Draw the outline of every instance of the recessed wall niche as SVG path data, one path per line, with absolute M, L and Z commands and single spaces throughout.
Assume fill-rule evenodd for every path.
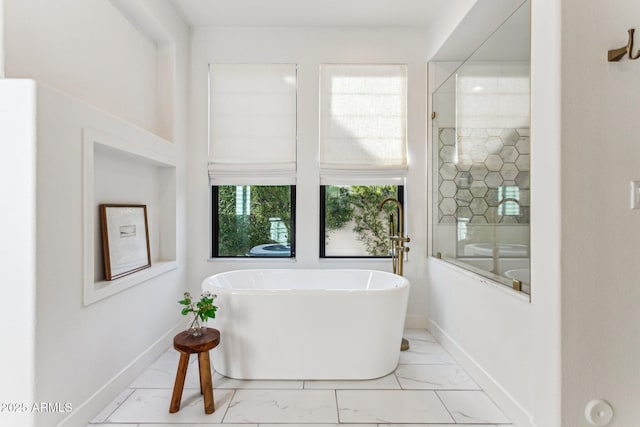
M 151 134 L 146 134 L 142 140 L 130 141 L 92 129 L 83 129 L 83 158 L 84 276 L 83 303 L 88 305 L 170 271 L 176 269 L 176 172 L 174 144 Z M 105 281 L 99 213 L 98 205 L 103 203 L 147 204 L 151 267 L 112 281 Z

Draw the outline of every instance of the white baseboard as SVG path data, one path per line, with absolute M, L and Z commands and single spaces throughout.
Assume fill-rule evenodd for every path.
M 79 406 L 57 425 L 57 427 L 84 427 L 103 409 L 112 401 L 156 359 L 171 345 L 173 336 L 185 328 L 184 322 L 179 322 L 146 350 Z M 405 328 L 427 328 L 438 341 L 472 377 L 477 384 L 488 394 L 513 422 L 515 427 L 536 427 L 528 414 L 499 383 L 492 378 L 488 373 L 445 332 L 434 322 L 426 316 L 411 315 L 406 317 Z
M 536 427 L 530 416 L 518 402 L 479 364 L 466 352 L 438 325 L 431 318 L 427 319 L 429 331 L 436 339 L 456 360 L 459 364 L 505 413 L 512 421 L 515 427 Z
M 184 321 L 181 321 L 164 334 L 145 351 L 135 359 L 79 406 L 73 408 L 73 411 L 59 423 L 55 427 L 84 427 L 125 389 L 155 360 L 172 344 L 173 337 L 186 327 Z
M 417 328 L 426 329 L 428 326 L 428 318 L 423 315 L 407 315 L 405 319 L 405 328 Z

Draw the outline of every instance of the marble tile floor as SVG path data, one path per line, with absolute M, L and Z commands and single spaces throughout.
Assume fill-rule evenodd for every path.
M 400 363 L 394 372 L 382 378 L 363 381 L 313 381 L 309 380 L 289 381 L 249 381 L 230 379 L 215 373 L 213 379 L 216 410 L 212 415 L 205 414 L 200 393 L 196 357 L 191 356 L 180 411 L 171 415 L 168 410 L 178 362 L 178 353 L 172 348 L 168 349 L 86 427 L 167 427 L 171 426 L 196 427 L 231 424 L 235 427 L 333 427 L 343 424 L 355 424 L 359 427 L 442 427 L 456 425 L 470 427 L 514 427 L 506 416 L 457 364 L 426 330 L 407 329 L 404 336 L 410 340 L 410 350 L 401 353 Z

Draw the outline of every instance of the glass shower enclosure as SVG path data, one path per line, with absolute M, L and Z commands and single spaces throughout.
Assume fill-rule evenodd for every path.
M 530 293 L 529 261 L 530 257 L 530 105 L 530 8 L 528 0 L 469 58 L 465 61 L 432 93 L 433 118 L 432 122 L 431 181 L 432 255 L 488 278 L 520 292 Z

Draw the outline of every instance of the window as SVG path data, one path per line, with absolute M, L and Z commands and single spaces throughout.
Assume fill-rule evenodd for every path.
M 520 195 L 520 188 L 517 186 L 501 186 L 497 188 L 498 192 L 498 205 L 497 216 L 520 216 L 520 207 L 519 203 Z
M 213 257 L 295 257 L 295 186 L 222 185 L 213 187 L 213 208 L 214 216 Z
M 320 201 L 321 205 L 320 222 L 320 257 L 387 257 L 389 248 L 389 214 L 396 209 L 391 205 L 385 205 L 384 210 L 379 212 L 380 202 L 389 197 L 402 201 L 403 186 L 407 168 L 406 139 L 406 106 L 407 102 L 406 75 L 406 65 L 349 65 L 331 64 L 321 66 L 320 111 Z
M 295 257 L 295 217 L 296 142 L 297 132 L 296 117 L 297 75 L 296 64 L 210 64 L 209 125 L 209 175 L 212 188 L 212 257 Z
M 395 218 L 396 207 L 387 203 L 381 212 L 379 208 L 380 202 L 386 198 L 397 198 L 402 204 L 403 196 L 403 187 L 395 185 L 352 186 L 340 185 L 321 186 L 321 196 L 320 203 L 321 209 L 320 222 L 321 226 L 320 247 L 320 257 L 389 257 L 389 216 L 393 212 Z

